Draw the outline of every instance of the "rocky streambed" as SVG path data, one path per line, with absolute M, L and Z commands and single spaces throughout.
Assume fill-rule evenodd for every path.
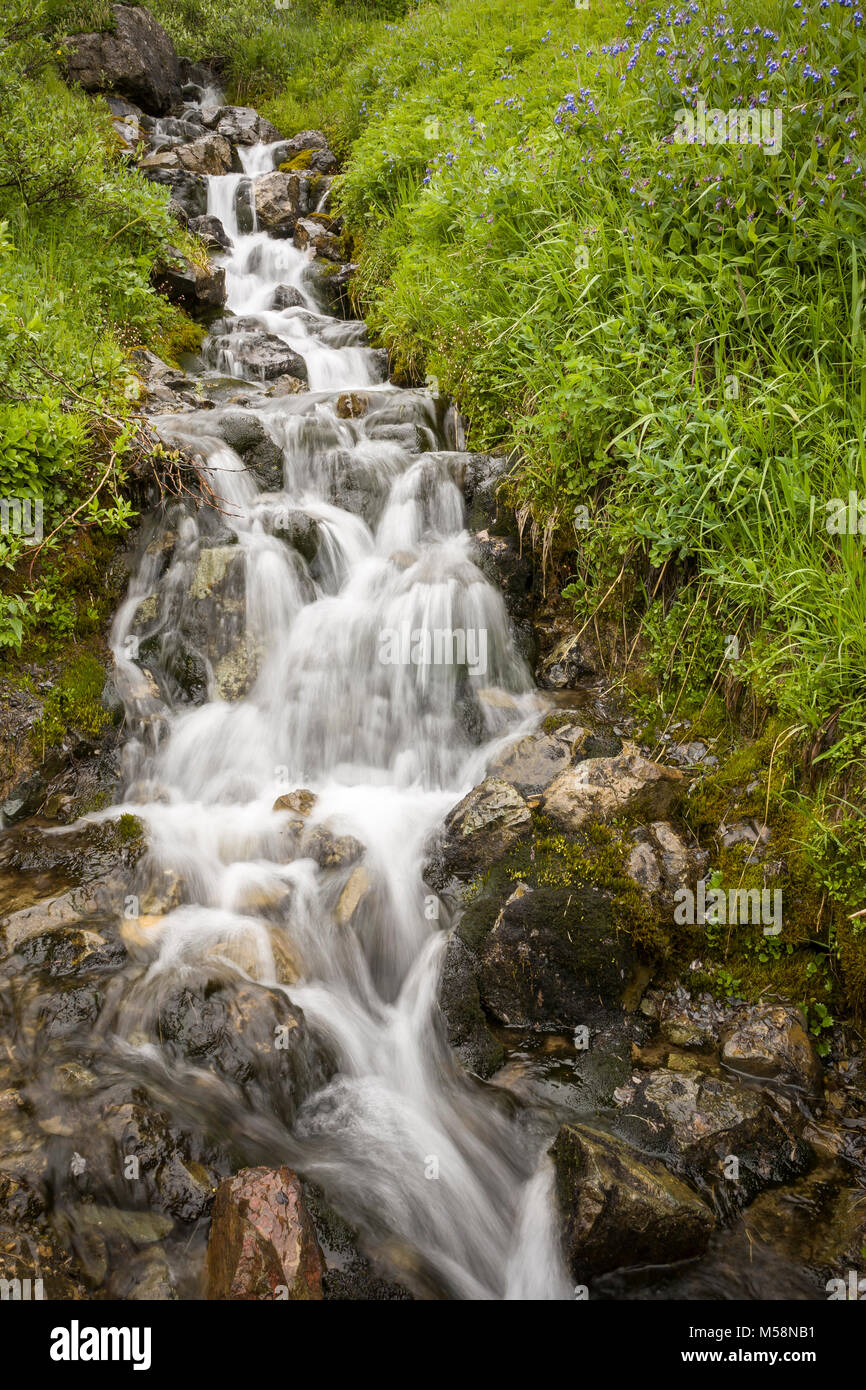
M 71 72 L 90 90 L 107 90 L 120 137 L 146 176 L 170 188 L 177 217 L 206 239 L 211 262 L 166 264 L 159 285 L 208 325 L 201 353 L 178 369 L 141 354 L 144 408 L 164 443 L 194 465 L 186 494 L 165 501 L 155 478 L 143 482 L 148 509 L 127 556 L 128 585 L 111 634 L 113 732 L 10 794 L 0 855 L 0 1277 L 42 1280 L 51 1299 L 827 1298 L 829 1282 L 861 1267 L 866 1228 L 863 1064 L 855 1052 L 823 1062 L 796 1006 L 783 996 L 720 999 L 700 984 L 702 923 L 676 923 L 676 905 L 707 882 L 708 853 L 684 827 L 683 803 L 706 768 L 706 746 L 680 742 L 660 763 L 594 671 L 592 658 L 549 604 L 498 490 L 507 462 L 464 450 L 461 418 L 447 401 L 390 383 L 387 358 L 347 314 L 347 241 L 328 205 L 336 161 L 321 132 L 279 133 L 254 111 L 225 104 L 214 73 L 182 62 L 146 10 L 119 8 L 117 36 L 83 36 Z M 766 854 L 766 827 L 744 819 L 722 830 L 746 857 Z M 690 969 L 670 966 L 678 926 L 695 940 Z

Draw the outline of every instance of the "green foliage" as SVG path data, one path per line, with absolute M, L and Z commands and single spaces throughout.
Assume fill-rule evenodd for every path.
M 146 181 L 124 161 L 104 104 L 67 89 L 57 74 L 58 45 L 45 36 L 59 9 L 9 0 L 0 21 L 0 496 L 6 509 L 0 535 L 0 567 L 6 574 L 0 608 L 0 647 L 13 651 L 44 637 L 64 642 L 89 628 L 91 603 L 80 602 L 69 588 L 72 526 L 108 535 L 126 526 L 133 511 L 123 493 L 124 470 L 135 444 L 130 349 L 185 336 L 186 318 L 153 291 L 150 271 L 171 244 L 186 245 L 184 235 L 169 216 L 167 193 Z M 42 505 L 42 536 L 16 523 L 25 498 Z
M 47 694 L 43 714 L 31 729 L 31 741 L 36 752 L 43 752 L 45 748 L 59 744 L 69 729 L 84 737 L 97 737 L 110 723 L 110 716 L 101 703 L 101 696 L 105 680 L 105 673 L 101 663 L 93 656 L 84 653 L 63 668 L 56 683 Z

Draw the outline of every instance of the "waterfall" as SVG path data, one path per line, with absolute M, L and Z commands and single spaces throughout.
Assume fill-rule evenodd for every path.
M 149 546 L 115 621 L 112 643 L 132 734 L 123 757 L 129 784 L 121 807 L 145 821 L 153 865 L 184 882 L 187 902 L 170 908 L 159 925 L 148 987 L 163 990 L 219 956 L 240 973 L 286 991 L 332 1059 L 332 1077 L 307 1097 L 285 1138 L 285 1155 L 375 1244 L 400 1256 L 440 1297 L 552 1299 L 569 1297 L 557 1244 L 545 1139 L 516 1121 L 491 1090 L 458 1070 L 437 1024 L 437 988 L 445 937 L 440 903 L 422 878 L 426 841 L 451 807 L 478 781 L 495 745 L 537 724 L 537 703 L 501 597 L 475 565 L 439 406 L 427 392 L 391 387 L 362 327 L 323 312 L 311 273 L 311 253 L 237 222 L 238 188 L 274 168 L 273 146 L 242 148 L 243 172 L 208 179 L 208 212 L 220 218 L 233 245 L 224 256 L 229 311 L 249 330 L 272 335 L 304 359 L 308 390 L 269 397 L 226 331 L 216 333 L 203 349 L 202 380 L 226 373 L 251 389 L 246 402 L 165 415 L 153 422 L 167 444 L 188 450 L 221 503 L 218 517 L 189 508 L 165 521 L 165 545 Z M 144 681 L 140 651 L 141 612 L 157 611 L 157 639 L 170 647 L 185 623 L 211 623 L 202 636 L 204 703 L 189 703 L 169 684 Z M 278 798 L 303 787 L 316 797 L 304 826 L 358 841 L 362 854 L 356 910 L 312 856 L 286 853 L 294 812 L 273 808 Z M 281 462 L 265 484 L 223 436 L 228 414 L 256 423 Z M 222 611 L 197 609 L 211 582 L 232 585 Z M 297 963 L 296 982 L 279 983 L 274 943 Z M 285 540 L 290 525 L 315 538 L 315 554 L 306 557 Z M 347 419 L 339 398 L 347 391 L 364 393 L 367 412 Z M 273 307 L 279 285 L 298 291 L 292 308 Z M 154 555 L 170 556 L 161 572 Z

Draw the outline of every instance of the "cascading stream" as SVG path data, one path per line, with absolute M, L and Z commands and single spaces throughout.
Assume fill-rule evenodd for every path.
M 165 415 L 155 422 L 166 442 L 190 451 L 220 502 L 221 516 L 185 511 L 166 568 L 161 545 L 149 547 L 114 626 L 113 647 L 133 736 L 125 749 L 128 788 L 123 807 L 146 822 L 153 864 L 183 881 L 187 901 L 166 915 L 145 988 L 155 994 L 205 968 L 217 949 L 237 972 L 266 983 L 277 982 L 273 933 L 297 965 L 297 983 L 282 985 L 332 1059 L 333 1075 L 308 1096 L 285 1135 L 285 1154 L 374 1245 L 427 1280 L 433 1292 L 463 1299 L 568 1297 L 556 1241 L 550 1167 L 542 1155 L 549 1137 L 511 1115 L 492 1091 L 459 1072 L 436 1025 L 436 993 L 445 935 L 438 902 L 422 878 L 426 840 L 445 814 L 482 776 L 494 750 L 538 721 L 538 705 L 500 596 L 473 563 L 461 498 L 444 444 L 442 411 L 433 397 L 383 383 L 381 357 L 367 346 L 362 327 L 321 312 L 307 253 L 260 230 L 239 231 L 238 186 L 274 168 L 271 146 L 243 149 L 244 172 L 208 180 L 208 212 L 220 218 L 234 246 L 224 257 L 231 329 L 205 343 L 205 373 L 253 376 L 230 342 L 237 332 L 265 330 L 304 358 L 309 390 L 271 398 L 256 392 L 248 409 L 282 453 L 282 485 L 265 488 L 220 434 L 224 408 Z M 160 641 L 169 646 L 205 594 L 201 575 L 234 578 L 229 617 L 219 616 L 235 667 L 204 633 L 206 699 L 194 708 L 145 680 L 139 660 L 138 614 L 150 602 Z M 363 848 L 361 901 L 350 917 L 333 885 L 333 870 L 284 852 L 293 812 L 273 810 L 275 799 L 302 787 L 316 795 L 306 826 L 357 839 Z M 463 661 L 436 660 L 435 634 L 465 634 Z M 336 402 L 347 391 L 363 392 L 371 403 L 362 418 L 341 418 Z M 318 544 L 311 560 L 286 543 L 287 527 L 306 527 Z M 153 1062 L 154 1048 L 135 1041 L 136 1008 L 128 1004 L 126 1052 Z M 272 308 L 279 286 L 298 291 L 292 308 Z M 412 661 L 417 633 L 430 636 L 429 660 Z

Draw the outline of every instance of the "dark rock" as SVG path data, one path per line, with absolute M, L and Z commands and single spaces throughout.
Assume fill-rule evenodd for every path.
M 179 264 L 160 267 L 154 273 L 152 278 L 155 288 L 173 303 L 177 304 L 193 315 L 201 313 L 226 303 L 225 271 L 222 267 L 200 266 L 178 255 Z
M 203 239 L 209 250 L 214 251 L 231 249 L 233 243 L 224 228 L 220 220 L 215 215 L 207 215 L 190 219 L 188 228 Z
M 734 1072 L 747 1076 L 772 1080 L 800 1087 L 814 1093 L 820 1090 L 823 1071 L 813 1039 L 806 1029 L 802 1014 L 798 1008 L 777 1004 L 759 1004 L 747 1008 L 722 1027 L 720 1037 L 722 1062 Z
M 481 1003 L 476 977 L 477 961 L 459 936 L 452 935 L 447 946 L 439 988 L 439 1005 L 445 1024 L 447 1039 L 462 1065 L 469 1071 L 483 1078 L 490 1077 L 504 1061 L 504 1050 L 489 1028 Z
M 336 235 L 320 222 L 310 218 L 298 218 L 294 231 L 294 244 L 300 249 L 305 250 L 312 249 L 315 254 L 339 264 L 343 262 L 343 242 L 341 237 Z
M 273 534 L 293 547 L 304 559 L 308 564 L 312 564 L 318 554 L 321 538 L 318 525 L 312 517 L 301 511 L 285 509 L 279 512 L 273 523 Z
M 141 171 L 149 181 L 157 183 L 170 189 L 172 201 L 178 204 L 190 218 L 206 215 L 207 209 L 207 192 L 205 179 L 181 168 L 148 168 Z
M 283 486 L 283 457 L 281 448 L 272 440 L 258 416 L 253 413 L 233 412 L 222 416 L 217 427 L 221 437 L 242 458 L 245 465 L 265 491 L 280 491 Z
M 584 1125 L 566 1124 L 561 1128 L 551 1151 L 555 1166 L 559 1205 L 563 1216 L 565 1252 L 573 1277 L 579 1280 L 621 1267 L 670 1264 L 699 1255 L 706 1249 L 715 1224 L 712 1213 L 690 1187 L 669 1172 L 661 1162 L 637 1153 L 622 1141 Z
M 305 308 L 306 306 L 303 294 L 295 286 L 281 285 L 275 289 L 271 307 L 276 310 L 282 310 L 296 307 Z
M 258 378 L 264 381 L 270 381 L 285 375 L 292 376 L 302 382 L 308 382 L 307 368 L 303 357 L 275 335 L 261 331 L 257 332 L 235 332 L 228 338 L 215 338 L 214 343 L 217 350 L 228 349 L 242 366 L 248 370 L 253 379 Z
M 179 63 L 171 40 L 149 11 L 137 6 L 116 5 L 111 8 L 115 23 L 114 31 L 74 35 L 70 40 L 65 62 L 68 76 L 89 92 L 111 92 L 126 97 L 147 111 L 157 115 L 166 114 L 182 100 Z
M 252 233 L 255 226 L 255 216 L 252 180 L 247 179 L 239 181 L 234 197 L 234 210 L 237 221 L 239 233 L 245 235 Z
M 550 690 L 560 690 L 573 689 L 581 679 L 595 674 L 595 667 L 587 648 L 577 636 L 571 636 L 562 640 L 542 662 L 536 673 L 536 681 L 540 688 Z
M 621 1004 L 635 978 L 635 956 L 631 940 L 616 923 L 610 902 L 603 892 L 590 885 L 561 888 L 517 889 L 506 903 L 480 949 L 479 989 L 483 1006 L 506 1026 L 573 1029 L 599 1012 Z

